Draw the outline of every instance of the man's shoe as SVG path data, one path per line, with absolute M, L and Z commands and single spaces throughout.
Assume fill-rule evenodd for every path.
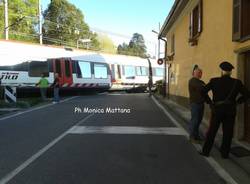
M 195 143 L 197 143 L 194 138 L 189 138 L 189 142 L 197 144 Z
M 203 141 L 203 139 L 199 136 L 195 137 L 195 139 L 199 141 Z
M 189 140 L 191 143 L 197 144 L 201 144 L 202 142 L 202 140 L 193 138 L 194 137 L 190 137 Z
M 221 155 L 221 158 L 224 159 L 228 159 L 229 157 L 229 155 Z
M 209 154 L 205 153 L 204 152 L 200 150 L 201 151 L 198 151 L 199 154 L 205 157 L 209 157 Z

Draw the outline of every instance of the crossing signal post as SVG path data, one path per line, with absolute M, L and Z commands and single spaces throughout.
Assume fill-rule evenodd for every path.
M 157 61 L 158 64 L 161 65 L 164 63 L 164 59 L 163 58 L 159 58 Z

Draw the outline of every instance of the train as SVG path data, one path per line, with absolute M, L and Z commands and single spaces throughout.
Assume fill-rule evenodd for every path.
M 52 82 L 53 84 L 55 72 L 59 74 L 59 79 L 62 90 L 85 90 L 89 89 L 98 91 L 113 90 L 126 90 L 138 88 L 144 89 L 148 82 L 149 77 L 149 64 L 147 59 L 137 57 L 104 53 L 91 51 L 86 51 L 75 49 L 33 44 L 22 43 L 11 41 L 0 41 L 0 76 L 1 86 L 9 86 L 18 88 L 19 90 L 24 89 L 30 91 L 37 88 L 36 85 L 43 73 L 51 84 Z M 153 83 L 163 79 L 164 71 L 163 66 L 157 64 L 157 60 L 151 60 L 153 79 Z

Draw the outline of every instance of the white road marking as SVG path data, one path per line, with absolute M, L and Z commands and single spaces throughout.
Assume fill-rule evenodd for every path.
M 156 100 L 154 96 L 151 96 L 151 97 L 155 103 L 164 113 L 171 121 L 172 122 L 179 128 L 182 129 L 183 132 L 185 132 L 185 136 L 187 136 L 188 138 L 189 134 L 188 133 L 179 123 L 165 108 Z
M 16 113 L 12 115 L 7 116 L 0 118 L 0 121 L 8 119 L 14 117 L 24 114 L 37 110 L 45 108 L 50 106 L 57 105 L 55 104 L 49 103 L 51 104 L 48 104 L 34 108 L 32 108 L 28 110 Z M 79 97 L 77 96 L 73 97 L 71 97 L 61 101 L 60 102 L 59 104 L 73 99 Z
M 175 128 L 155 127 L 138 127 L 118 126 L 75 126 L 67 133 L 74 134 L 130 134 L 150 134 L 169 135 L 185 135 L 185 131 L 184 133 L 180 128 Z
M 218 174 L 221 177 L 229 184 L 238 184 L 225 169 L 221 167 L 219 163 L 215 161 L 212 157 L 204 157 L 206 160 Z M 178 122 L 163 106 L 156 100 L 154 96 L 152 96 L 153 101 L 154 101 L 159 108 L 162 109 L 166 116 L 172 120 L 170 121 L 174 121 L 173 122 L 177 127 L 181 127 L 181 126 Z M 197 150 L 201 150 L 202 148 L 201 146 L 197 144 L 193 144 L 194 146 Z M 182 128 L 186 133 L 187 136 L 188 134 L 188 132 L 183 128 Z M 188 138 L 188 136 L 185 137 Z
M 71 128 L 65 132 L 51 142 L 28 159 L 11 172 L 9 173 L 4 177 L 0 180 L 0 184 L 5 184 L 15 177 L 15 176 L 23 170 L 33 162 L 47 151 L 62 139 L 70 132 L 72 128 Z M 76 124 L 76 126 L 79 125 L 87 120 L 95 114 L 89 114 L 88 116 L 81 120 Z
M 123 95 L 121 96 L 126 95 L 128 94 L 116 93 L 111 94 L 113 93 L 109 94 L 106 95 L 110 96 L 120 96 Z

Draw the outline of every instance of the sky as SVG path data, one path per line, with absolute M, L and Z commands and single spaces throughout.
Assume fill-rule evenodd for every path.
M 159 22 L 161 26 L 164 22 L 175 0 L 67 0 L 73 4 L 83 12 L 85 20 L 84 20 L 90 27 L 92 31 L 100 32 L 107 32 L 108 36 L 112 39 L 115 45 L 121 44 L 124 42 L 128 43 L 134 33 L 139 33 L 143 35 L 150 55 L 155 55 L 158 40 L 157 39 L 157 34 L 153 33 L 152 34 L 152 30 L 159 31 Z M 45 10 L 49 4 L 50 0 L 41 0 L 43 10 Z

